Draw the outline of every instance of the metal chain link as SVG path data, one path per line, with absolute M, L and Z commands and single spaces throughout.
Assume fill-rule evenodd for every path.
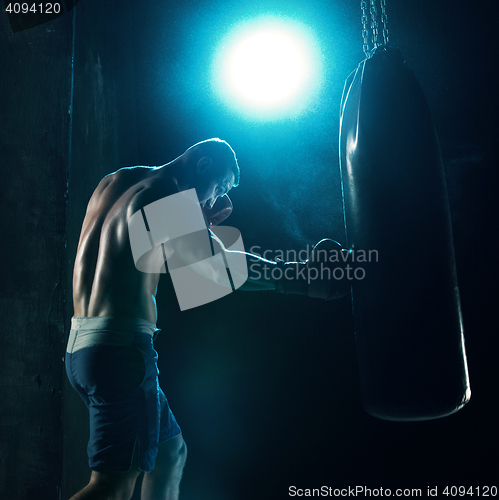
M 388 25 L 388 21 L 386 11 L 386 0 L 380 0 L 381 2 L 381 19 L 383 26 L 383 33 L 384 45 L 388 44 L 389 40 Z
M 370 57 L 368 23 L 367 4 L 366 0 L 361 0 L 362 20 L 363 51 L 368 59 Z M 370 20 L 371 18 L 370 26 L 372 37 L 373 50 L 374 50 L 381 45 L 378 41 L 378 23 L 377 19 L 378 15 L 376 4 L 376 0 L 370 0 Z M 389 43 L 388 22 L 386 11 L 386 0 L 380 0 L 381 12 L 381 22 L 383 27 L 382 31 L 383 39 L 385 45 Z
M 367 25 L 368 21 L 367 14 L 367 9 L 366 0 L 361 0 L 362 19 L 362 23 L 363 29 L 362 28 L 363 46 L 363 50 L 366 56 L 366 58 L 369 58 L 369 49 L 368 32 Z
M 377 49 L 378 45 L 377 39 L 378 35 L 377 10 L 376 7 L 376 0 L 371 0 L 370 5 L 371 24 L 372 36 L 373 49 Z

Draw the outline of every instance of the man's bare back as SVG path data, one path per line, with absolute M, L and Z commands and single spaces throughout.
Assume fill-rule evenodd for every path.
M 157 317 L 155 297 L 160 275 L 152 273 L 142 273 L 135 268 L 129 240 L 127 223 L 132 214 L 144 206 L 142 202 L 147 197 L 150 201 L 178 192 L 178 187 L 174 181 L 158 183 L 155 177 L 156 170 L 151 167 L 135 167 L 122 169 L 103 178 L 91 197 L 83 223 L 75 262 L 73 278 L 74 317 L 121 316 L 134 316 L 156 323 Z

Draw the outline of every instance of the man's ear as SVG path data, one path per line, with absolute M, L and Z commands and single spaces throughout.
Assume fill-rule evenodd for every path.
M 196 165 L 196 173 L 201 173 L 212 165 L 212 158 L 208 157 L 205 156 L 198 160 L 197 164 Z

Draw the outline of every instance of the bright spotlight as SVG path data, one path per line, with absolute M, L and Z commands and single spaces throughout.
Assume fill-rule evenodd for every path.
M 266 19 L 240 27 L 227 37 L 215 63 L 213 85 L 221 98 L 233 107 L 256 118 L 264 119 L 293 115 L 301 111 L 317 86 L 319 58 L 310 34 L 305 28 L 294 23 Z
M 279 33 L 265 32 L 252 36 L 241 43 L 234 52 L 230 64 L 230 77 L 236 90 L 243 96 L 256 103 L 265 103 L 270 104 L 282 101 L 290 97 L 295 91 L 299 90 L 301 84 L 305 81 L 307 76 L 306 63 L 303 52 L 295 41 L 288 36 Z

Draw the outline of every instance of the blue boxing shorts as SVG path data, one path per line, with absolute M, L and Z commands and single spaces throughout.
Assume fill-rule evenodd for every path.
M 172 413 L 165 395 L 159 386 L 157 361 L 158 355 L 152 344 L 157 331 L 154 324 L 141 318 L 108 316 L 104 317 L 72 318 L 70 334 L 66 352 L 65 365 L 70 383 L 82 398 L 90 413 L 90 435 L 87 449 L 90 469 L 102 472 L 126 472 L 130 470 L 135 446 L 138 446 L 138 469 L 147 472 L 153 471 L 158 450 L 158 444 L 182 433 Z

